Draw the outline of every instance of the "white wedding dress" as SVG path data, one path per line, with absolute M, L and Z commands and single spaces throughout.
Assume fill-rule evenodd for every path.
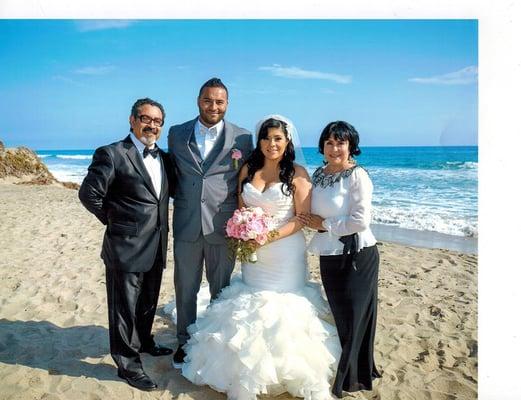
M 182 369 L 183 376 L 197 385 L 207 385 L 220 392 L 226 393 L 230 399 L 241 400 L 256 399 L 259 394 L 277 395 L 287 391 L 294 396 L 312 400 L 330 399 L 330 382 L 334 375 L 341 350 L 335 327 L 322 318 L 330 314 L 327 303 L 323 298 L 318 285 L 308 282 L 305 235 L 300 231 L 290 236 L 276 241 L 257 249 L 257 263 L 246 263 L 242 265 L 242 277 L 237 275 L 204 312 L 198 311 L 198 320 L 188 328 L 191 337 L 184 348 L 187 354 Z M 281 193 L 281 183 L 274 184 L 262 193 L 249 183 L 244 186 L 242 196 L 247 206 L 263 207 L 264 211 L 273 216 L 278 228 L 295 215 L 292 198 Z M 199 302 L 199 310 L 203 306 L 204 300 Z

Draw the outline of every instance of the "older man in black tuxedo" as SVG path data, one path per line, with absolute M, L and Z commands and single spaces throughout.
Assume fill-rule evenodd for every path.
M 109 317 L 110 351 L 118 369 L 118 375 L 132 386 L 142 390 L 152 390 L 157 387 L 153 380 L 144 372 L 139 353 L 144 352 L 157 356 L 172 354 L 172 350 L 155 343 L 151 332 L 158 299 L 163 269 L 166 264 L 169 195 L 173 188 L 173 180 L 168 177 L 173 170 L 168 156 L 155 144 L 159 138 L 165 115 L 162 105 L 150 99 L 139 99 L 133 106 L 130 117 L 131 134 L 123 140 L 96 149 L 88 173 L 79 190 L 79 197 L 84 206 L 106 226 L 101 255 L 106 267 L 107 294 Z

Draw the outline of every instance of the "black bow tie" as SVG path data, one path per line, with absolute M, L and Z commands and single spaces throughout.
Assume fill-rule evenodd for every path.
M 143 151 L 143 157 L 145 158 L 150 154 L 153 158 L 157 158 L 157 157 L 159 153 L 159 149 L 156 145 L 153 149 L 149 149 L 148 147 L 145 147 Z

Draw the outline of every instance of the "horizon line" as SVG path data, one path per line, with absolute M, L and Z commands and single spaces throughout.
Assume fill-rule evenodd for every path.
M 431 148 L 436 147 L 474 147 L 479 148 L 479 145 L 475 144 L 462 144 L 460 145 L 396 145 L 371 145 L 359 146 L 363 149 L 364 148 L 399 148 L 422 147 L 427 147 Z M 6 145 L 5 150 L 13 149 L 20 147 L 27 147 L 35 152 L 42 151 L 93 151 L 97 148 L 64 148 L 56 149 L 58 148 L 41 149 L 34 149 L 30 147 L 26 146 L 22 146 L 8 147 Z M 315 146 L 301 146 L 301 148 L 315 148 Z M 318 147 L 316 147 L 316 148 L 318 152 Z

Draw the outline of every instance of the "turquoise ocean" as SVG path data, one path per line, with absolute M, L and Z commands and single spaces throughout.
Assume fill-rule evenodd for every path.
M 373 224 L 468 238 L 478 238 L 478 146 L 457 147 L 362 147 L 362 154 L 356 159 L 369 173 L 374 185 L 373 204 Z M 90 150 L 42 150 L 36 152 L 58 180 L 81 183 L 86 173 L 94 151 Z M 314 148 L 303 148 L 306 167 L 310 174 L 322 164 L 323 156 Z

